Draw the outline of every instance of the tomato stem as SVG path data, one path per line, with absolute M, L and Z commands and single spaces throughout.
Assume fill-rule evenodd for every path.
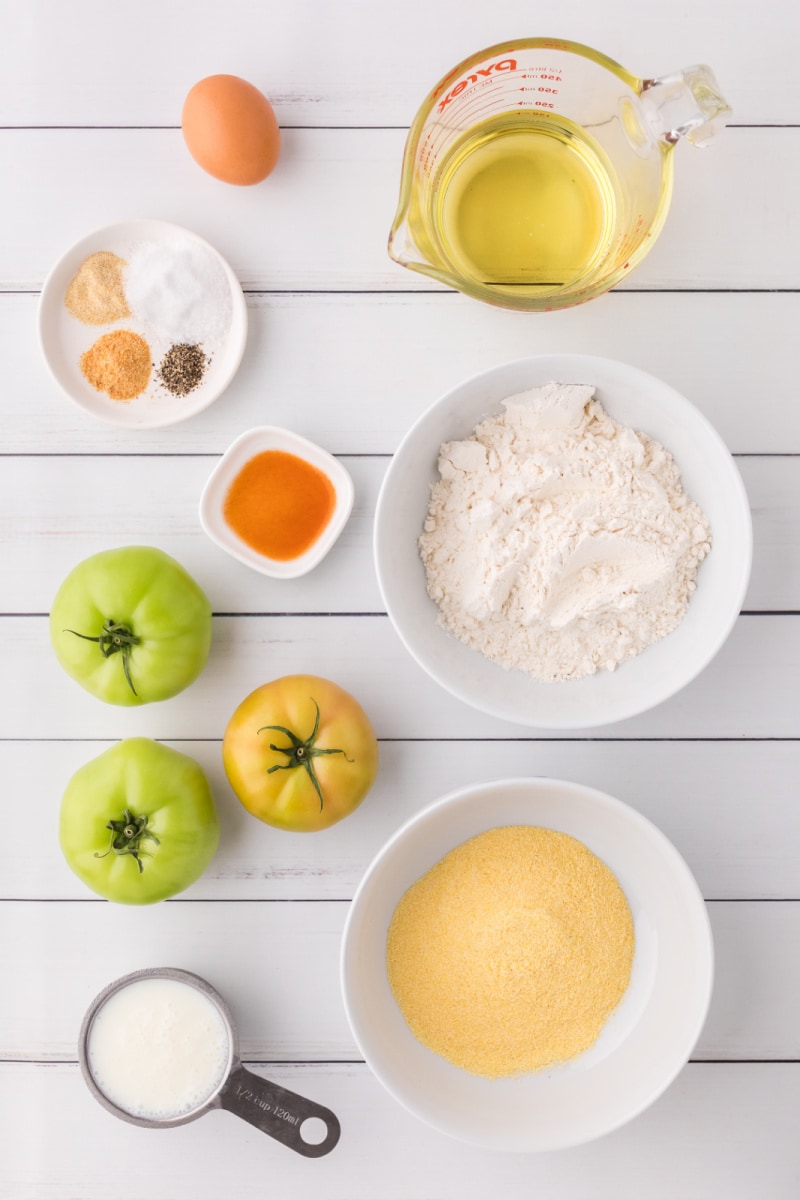
M 116 622 L 111 618 L 107 618 L 104 623 L 102 633 L 95 637 L 83 634 L 71 629 L 64 630 L 84 640 L 88 640 L 98 644 L 103 657 L 108 658 L 117 653 L 121 653 L 124 675 L 134 695 L 138 695 L 131 678 L 130 669 L 130 658 L 132 647 L 140 644 L 140 639 L 127 627 Z
M 106 826 L 111 832 L 111 839 L 108 849 L 102 854 L 96 851 L 94 857 L 103 858 L 112 852 L 119 855 L 129 854 L 136 860 L 140 875 L 144 871 L 144 866 L 141 860 L 141 855 L 149 856 L 140 846 L 142 840 L 149 839 L 159 845 L 160 841 L 147 827 L 148 815 L 135 817 L 127 807 L 119 820 L 110 819 Z
M 320 709 L 314 698 L 310 697 L 315 709 L 315 719 L 312 733 L 305 739 L 300 738 L 291 730 L 281 725 L 271 725 L 262 727 L 257 730 L 258 734 L 266 730 L 282 732 L 291 740 L 289 746 L 280 746 L 270 743 L 270 750 L 287 755 L 287 763 L 279 763 L 267 768 L 267 775 L 279 770 L 290 770 L 302 767 L 306 772 L 318 796 L 321 812 L 324 806 L 323 795 L 314 767 L 313 758 L 320 756 L 342 754 L 348 762 L 354 762 L 343 749 L 319 748 L 315 744 L 319 729 Z

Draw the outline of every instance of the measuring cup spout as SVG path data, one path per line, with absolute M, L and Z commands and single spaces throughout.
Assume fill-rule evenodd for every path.
M 661 140 L 674 144 L 684 135 L 692 145 L 707 146 L 725 125 L 732 111 L 722 95 L 712 71 L 707 65 L 699 64 L 663 77 L 643 81 L 641 102 L 653 133 Z
M 400 207 L 388 239 L 388 251 L 390 258 L 402 266 L 435 279 L 451 287 L 459 287 L 459 282 L 450 273 L 435 265 L 435 253 L 432 248 L 419 246 L 409 225 L 408 213 Z M 424 233 L 420 232 L 424 243 Z
M 416 261 L 418 266 L 423 265 L 418 262 L 420 253 L 412 238 L 403 214 L 399 214 L 391 230 L 388 242 L 388 254 L 398 264 L 409 267 Z

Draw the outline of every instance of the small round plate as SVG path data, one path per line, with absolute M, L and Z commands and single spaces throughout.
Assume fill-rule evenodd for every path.
M 247 337 L 247 312 L 241 285 L 229 265 L 209 243 L 192 232 L 174 224 L 158 220 L 135 219 L 96 230 L 71 247 L 54 266 L 43 287 L 39 308 L 39 340 L 48 368 L 61 389 L 83 410 L 108 423 L 131 429 L 149 429 L 176 424 L 205 409 L 223 393 L 235 375 L 243 355 Z M 218 261 L 229 284 L 232 308 L 230 328 L 223 342 L 215 347 L 201 384 L 184 397 L 172 395 L 156 378 L 155 369 L 144 393 L 129 402 L 113 401 L 106 393 L 95 390 L 80 371 L 80 357 L 102 335 L 122 328 L 142 335 L 148 340 L 156 367 L 171 344 L 171 339 L 156 339 L 136 316 L 101 326 L 85 324 L 71 315 L 64 302 L 67 287 L 85 259 L 94 252 L 109 251 L 126 260 L 135 246 L 148 242 L 170 242 L 178 239 L 194 241 L 209 250 Z
M 703 897 L 684 860 L 663 834 L 636 810 L 601 792 L 579 784 L 541 777 L 481 783 L 449 794 L 415 816 L 386 843 L 366 871 L 353 900 L 343 934 L 341 972 L 344 1005 L 356 1043 L 376 1077 L 401 1105 L 425 1122 L 454 1138 L 490 1149 L 528 1152 L 561 1149 L 589 1141 L 622 1126 L 654 1102 L 686 1064 L 703 1026 L 710 1002 L 713 976 L 713 941 Z M 458 1068 L 417 1042 L 395 1001 L 386 970 L 386 936 L 395 909 L 407 889 L 455 847 L 486 830 L 509 825 L 533 825 L 558 830 L 580 840 L 613 871 L 628 901 L 634 921 L 635 951 L 629 987 L 591 1049 L 563 1066 L 508 1078 L 489 1079 Z

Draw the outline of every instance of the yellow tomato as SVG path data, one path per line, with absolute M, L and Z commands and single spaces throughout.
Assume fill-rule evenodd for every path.
M 378 771 L 378 746 L 370 721 L 354 697 L 331 681 L 310 674 L 281 677 L 256 689 L 239 705 L 228 723 L 223 740 L 223 765 L 232 788 L 247 811 L 270 825 L 293 831 L 317 831 L 338 822 L 358 806 L 371 787 Z

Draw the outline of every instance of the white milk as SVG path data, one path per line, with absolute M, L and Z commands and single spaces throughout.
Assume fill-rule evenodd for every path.
M 174 1118 L 196 1109 L 215 1092 L 227 1071 L 230 1045 L 227 1027 L 216 1005 L 199 990 L 183 982 L 167 978 L 149 978 L 133 982 L 114 993 L 93 1018 L 88 1040 L 88 1064 L 97 1086 L 112 1103 L 129 1114 L 154 1120 Z

